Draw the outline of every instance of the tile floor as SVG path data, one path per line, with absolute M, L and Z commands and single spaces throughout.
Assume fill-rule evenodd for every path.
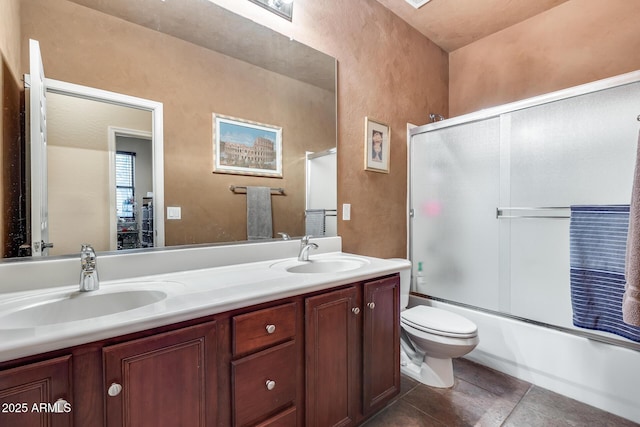
M 464 359 L 454 359 L 455 386 L 450 389 L 431 388 L 421 384 L 408 377 L 402 376 L 401 392 L 397 399 L 386 408 L 366 423 L 364 427 L 392 427 L 471 426 L 494 427 L 502 426 L 517 427 L 606 426 L 615 427 L 640 426 L 635 423 L 566 397 Z

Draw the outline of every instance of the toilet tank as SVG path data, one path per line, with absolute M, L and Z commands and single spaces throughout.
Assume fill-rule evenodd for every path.
M 411 261 L 404 259 L 398 258 L 389 259 L 392 261 L 405 263 L 409 268 L 400 271 L 400 309 L 403 310 L 407 307 L 409 300 L 409 296 L 411 284 Z

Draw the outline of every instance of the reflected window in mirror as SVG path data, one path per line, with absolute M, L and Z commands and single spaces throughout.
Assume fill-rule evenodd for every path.
M 292 22 L 293 12 L 293 0 L 248 0 Z
M 116 154 L 116 202 L 118 218 L 122 220 L 130 220 L 135 219 L 135 185 L 134 181 L 135 169 L 135 153 L 119 151 Z

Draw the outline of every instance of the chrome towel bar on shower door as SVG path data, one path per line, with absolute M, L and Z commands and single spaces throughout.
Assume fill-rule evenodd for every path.
M 571 208 L 567 206 L 561 207 L 496 207 L 496 218 L 499 219 L 568 219 L 571 217 L 568 215 L 533 215 L 527 214 L 509 215 L 505 215 L 503 211 L 544 211 L 563 210 L 567 210 Z

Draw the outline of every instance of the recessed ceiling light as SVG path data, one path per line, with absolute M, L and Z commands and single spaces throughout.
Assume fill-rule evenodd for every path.
M 415 8 L 417 9 L 419 8 L 430 1 L 431 0 L 406 0 L 407 2 Z

